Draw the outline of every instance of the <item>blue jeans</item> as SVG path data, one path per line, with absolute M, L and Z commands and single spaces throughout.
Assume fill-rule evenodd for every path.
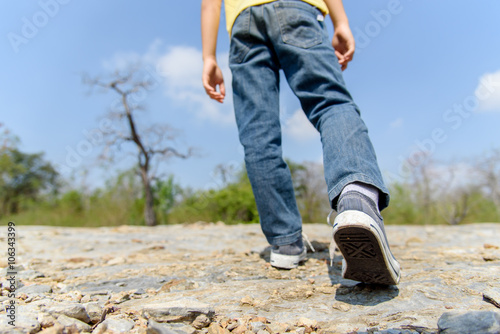
M 319 10 L 303 1 L 293 0 L 278 0 L 264 5 L 251 7 L 243 11 L 236 20 L 232 30 L 229 60 L 233 78 L 234 106 L 240 141 L 244 147 L 246 167 L 257 205 L 262 229 L 269 243 L 278 246 L 292 243 L 301 238 L 302 223 L 296 202 L 290 171 L 282 156 L 282 141 L 279 114 L 279 70 L 282 69 L 289 85 L 299 100 L 307 118 L 320 133 L 323 150 L 323 161 L 329 199 L 334 209 L 340 193 L 347 184 L 357 181 L 375 186 L 380 190 L 380 210 L 388 205 L 389 195 L 380 172 L 373 147 L 368 136 L 367 129 L 360 116 L 359 111 L 346 88 L 340 67 L 324 22 L 318 20 Z

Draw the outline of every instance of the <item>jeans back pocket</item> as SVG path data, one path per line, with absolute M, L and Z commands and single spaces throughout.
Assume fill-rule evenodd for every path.
M 318 15 L 322 13 L 313 6 L 301 1 L 277 1 L 275 4 L 275 9 L 281 32 L 282 39 L 284 43 L 301 48 L 309 48 L 322 43 L 322 27 L 320 22 L 318 22 Z
M 241 63 L 250 49 L 250 46 L 245 43 L 249 36 L 250 24 L 250 13 L 251 9 L 247 8 L 238 16 L 233 25 L 231 35 L 230 42 L 230 46 L 229 59 L 230 63 Z

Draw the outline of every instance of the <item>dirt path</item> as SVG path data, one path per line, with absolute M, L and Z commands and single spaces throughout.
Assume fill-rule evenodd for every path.
M 118 332 L 145 333 L 281 333 L 287 331 L 299 333 L 340 333 L 359 332 L 402 333 L 437 332 L 439 316 L 448 311 L 498 310 L 494 305 L 485 301 L 482 294 L 497 296 L 500 292 L 500 224 L 479 224 L 459 226 L 387 226 L 392 251 L 404 267 L 400 286 L 387 288 L 365 285 L 341 278 L 341 254 L 336 252 L 333 266 L 329 266 L 328 247 L 332 230 L 326 225 L 305 225 L 304 230 L 318 252 L 309 254 L 309 260 L 297 269 L 287 271 L 274 269 L 268 264 L 269 249 L 258 225 L 229 225 L 200 223 L 191 225 L 160 226 L 152 228 L 125 226 L 114 228 L 70 228 L 17 226 L 17 255 L 16 328 L 19 333 L 67 333 L 72 332 L 114 333 Z M 0 333 L 16 333 L 9 324 L 5 309 L 13 299 L 8 297 L 7 268 L 1 274 L 3 308 L 0 314 Z M 1 231 L 2 242 L 7 249 L 6 232 Z M 2 267 L 7 267 L 6 259 L 0 259 Z

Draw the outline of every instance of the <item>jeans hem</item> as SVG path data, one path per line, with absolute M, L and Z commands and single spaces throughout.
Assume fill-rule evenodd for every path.
M 338 200 L 339 196 L 342 191 L 344 187 L 351 183 L 355 182 L 359 182 L 374 186 L 381 192 L 379 197 L 379 201 L 378 205 L 380 211 L 387 207 L 389 203 L 390 198 L 389 193 L 386 187 L 382 184 L 373 180 L 373 179 L 366 175 L 361 173 L 357 173 L 348 176 L 339 181 L 328 193 L 332 209 L 336 210 Z
M 266 238 L 270 245 L 275 246 L 279 246 L 288 245 L 293 243 L 300 239 L 302 236 L 302 230 L 299 231 L 288 235 L 271 237 L 266 236 Z

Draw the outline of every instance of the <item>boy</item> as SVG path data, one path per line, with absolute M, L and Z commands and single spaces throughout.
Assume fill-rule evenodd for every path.
M 341 0 L 225 0 L 226 21 L 231 40 L 229 62 L 233 78 L 234 106 L 240 141 L 244 147 L 246 167 L 255 197 L 263 232 L 271 246 L 271 265 L 286 269 L 295 268 L 307 255 L 302 239 L 302 223 L 295 199 L 290 172 L 282 157 L 279 112 L 279 69 L 283 70 L 288 84 L 299 99 L 303 110 L 310 121 L 320 133 L 323 149 L 323 160 L 329 198 L 332 208 L 338 212 L 333 225 L 333 237 L 343 256 L 343 277 L 369 283 L 393 285 L 399 283 L 400 273 L 399 265 L 389 248 L 380 211 L 388 205 L 389 199 L 364 122 L 343 81 L 342 72 L 353 57 L 355 44 Z M 202 0 L 201 22 L 204 65 L 202 79 L 204 87 L 210 98 L 222 103 L 225 96 L 224 78 L 216 60 L 216 45 L 222 0 Z M 334 27 L 334 34 L 331 43 L 323 17 L 329 13 Z

